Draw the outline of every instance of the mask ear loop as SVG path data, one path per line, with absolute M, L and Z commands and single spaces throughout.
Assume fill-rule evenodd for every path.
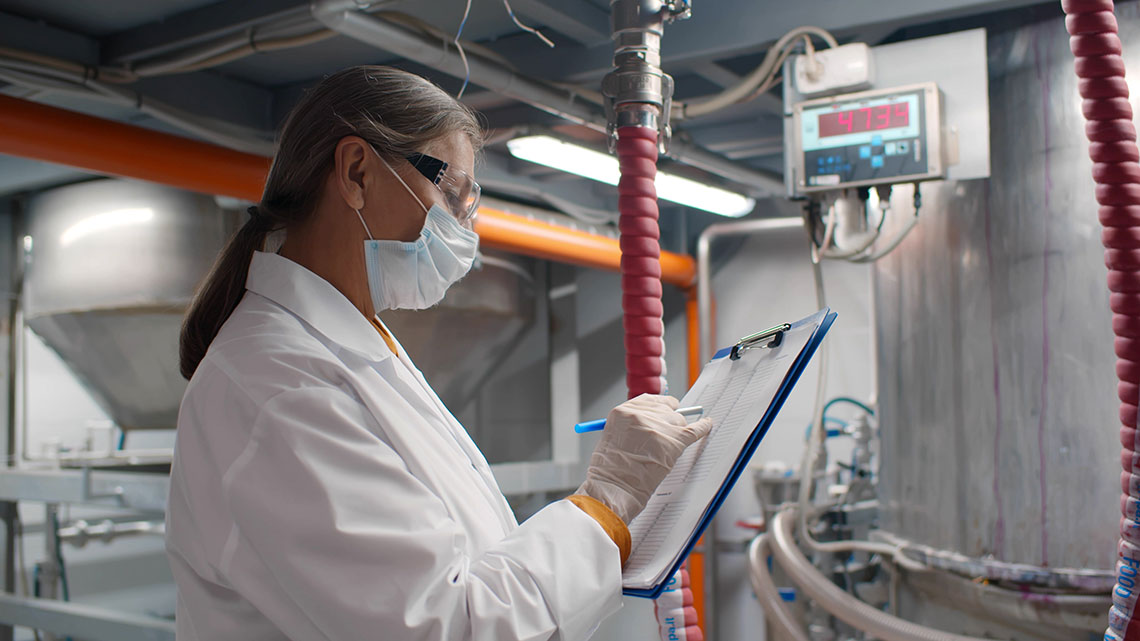
M 358 209 L 354 209 L 355 213 L 357 213 L 358 217 L 363 225 L 370 240 L 375 240 L 371 233 L 369 228 L 364 220 L 360 210 Z
M 428 209 L 421 200 L 402 178 L 378 152 L 373 148 L 374 152 L 381 161 L 392 173 L 405 189 L 416 201 L 426 213 Z

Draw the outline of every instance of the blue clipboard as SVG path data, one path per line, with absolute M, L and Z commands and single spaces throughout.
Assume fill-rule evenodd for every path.
M 737 482 L 786 400 L 837 317 L 828 307 L 821 311 L 824 317 L 789 369 L 766 412 L 742 449 L 724 482 L 704 513 L 678 559 L 666 575 L 662 583 L 650 589 L 623 589 L 623 594 L 628 596 L 655 599 L 664 591 L 714 517 Z M 742 343 L 721 349 L 714 355 L 712 360 L 731 357 Z M 785 330 L 794 330 L 816 321 L 817 313 L 809 317 L 785 326 Z M 754 335 L 769 338 L 766 335 Z

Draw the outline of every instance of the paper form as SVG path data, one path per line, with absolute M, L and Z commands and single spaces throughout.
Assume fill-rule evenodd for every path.
M 645 509 L 630 525 L 632 551 L 623 573 L 623 586 L 628 589 L 650 589 L 664 580 L 691 538 L 776 396 L 793 363 L 809 342 L 819 322 L 801 323 L 786 333 L 780 347 L 751 349 L 744 352 L 739 360 L 722 357 L 707 364 L 697 382 L 681 401 L 684 406 L 699 405 L 704 408 L 703 416 L 712 418 L 713 428 L 708 437 L 687 449 L 650 499 Z

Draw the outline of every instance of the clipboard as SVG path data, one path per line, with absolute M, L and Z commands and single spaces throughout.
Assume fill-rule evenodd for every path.
M 829 308 L 825 309 L 795 323 L 785 323 L 740 339 L 737 343 L 719 350 L 701 372 L 703 378 L 712 364 L 724 358 L 734 362 L 753 350 L 774 350 L 784 344 L 785 336 L 792 332 L 814 327 L 800 351 L 793 357 L 761 419 L 748 435 L 743 447 L 737 452 L 729 470 L 703 511 L 696 526 L 687 537 L 672 563 L 656 585 L 646 588 L 627 588 L 623 577 L 623 595 L 654 599 L 664 591 L 672 577 L 676 573 L 712 520 L 743 472 L 794 387 L 837 317 Z M 702 381 L 698 378 L 692 389 L 697 390 Z M 636 518 L 630 528 L 634 529 L 637 522 Z M 694 455 L 699 459 L 703 452 Z

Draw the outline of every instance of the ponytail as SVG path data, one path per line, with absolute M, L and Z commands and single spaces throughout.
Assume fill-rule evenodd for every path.
M 267 219 L 261 215 L 256 207 L 249 207 L 250 217 L 228 242 L 192 303 L 181 329 L 180 340 L 180 370 L 183 377 L 190 379 L 203 358 L 209 346 L 244 295 L 249 266 L 255 251 L 261 248 L 270 229 Z
M 325 179 L 333 167 L 335 149 L 340 140 L 351 135 L 362 137 L 381 153 L 397 159 L 422 151 L 429 143 L 457 133 L 466 133 L 475 149 L 481 147 L 483 132 L 473 112 L 428 80 L 405 71 L 381 66 L 354 66 L 327 77 L 305 95 L 286 118 L 260 204 L 249 209 L 250 218 L 225 247 L 191 306 L 180 333 L 180 372 L 187 380 L 193 375 L 209 347 L 244 295 L 247 275 L 254 252 L 262 247 L 270 230 L 286 229 L 307 219 L 317 207 Z

